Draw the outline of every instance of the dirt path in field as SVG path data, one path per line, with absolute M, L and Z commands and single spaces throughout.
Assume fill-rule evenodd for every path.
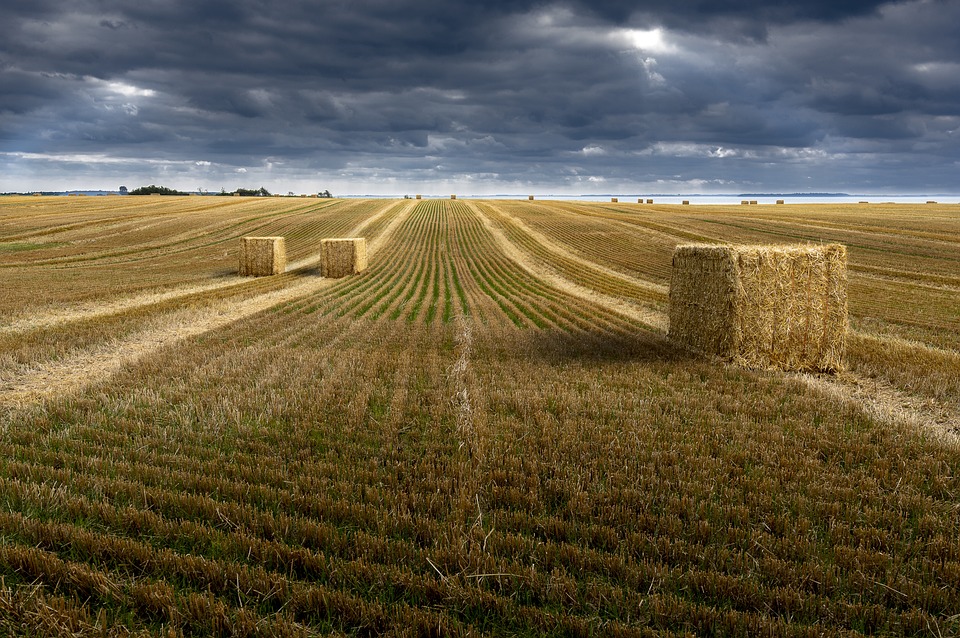
M 666 332 L 668 325 L 668 315 L 653 308 L 630 303 L 620 298 L 603 294 L 580 285 L 570 280 L 538 261 L 511 242 L 506 236 L 480 208 L 472 202 L 466 202 L 468 207 L 476 214 L 497 244 L 509 258 L 534 277 L 568 294 L 605 307 L 646 324 L 662 332 Z
M 159 349 L 224 326 L 282 303 L 302 297 L 332 285 L 338 280 L 305 275 L 283 289 L 240 300 L 223 300 L 206 309 L 175 312 L 153 320 L 154 326 L 126 338 L 108 342 L 68 358 L 20 368 L 15 373 L 0 376 L 0 407 L 20 408 L 45 399 L 68 395 L 109 378 L 128 364 Z M 403 206 L 393 221 L 368 245 L 368 256 L 376 253 L 413 208 L 412 204 Z M 64 320 L 94 317 L 136 307 L 133 298 L 115 303 L 91 308 L 85 315 L 79 312 L 64 316 Z M 152 299 L 154 304 L 162 295 L 166 299 L 220 287 L 193 287 L 189 293 L 182 289 L 153 296 L 140 296 L 136 300 Z M 354 234 L 361 232 L 381 216 L 396 207 L 389 207 L 353 229 Z
M 532 228 L 518 217 L 497 206 L 491 206 L 499 213 L 508 219 L 522 231 L 536 240 L 538 244 L 557 255 L 580 264 L 586 269 L 598 271 L 606 275 L 632 285 L 648 289 L 659 294 L 665 295 L 669 294 L 669 287 L 626 274 L 596 263 L 580 256 L 576 253 L 554 241 L 542 233 Z M 632 228 L 629 224 L 624 224 Z
M 909 425 L 940 443 L 960 449 L 960 414 L 935 400 L 906 394 L 886 381 L 868 378 L 849 372 L 844 372 L 832 377 L 824 375 L 802 374 L 789 375 L 809 387 L 838 401 L 855 403 L 871 416 L 884 423 Z
M 53 327 L 64 324 L 118 314 L 135 309 L 206 292 L 224 289 L 250 282 L 252 278 L 237 276 L 228 277 L 213 283 L 179 287 L 161 292 L 153 292 L 116 299 L 84 303 L 64 308 L 58 308 L 40 311 L 35 310 L 29 315 L 14 318 L 4 325 L 0 326 L 0 334 L 15 334 L 33 330 Z M 399 207 L 402 208 L 396 218 L 382 231 L 378 237 L 368 244 L 368 254 L 376 252 L 414 205 L 409 202 L 405 202 L 392 206 L 387 206 L 349 231 L 350 236 L 358 236 L 368 227 L 383 216 Z M 316 254 L 288 264 L 287 272 L 317 265 L 320 261 L 320 255 Z
M 32 316 L 19 317 L 0 327 L 0 334 L 26 332 L 32 330 L 52 327 L 63 324 L 117 314 L 144 306 L 156 304 L 200 293 L 218 290 L 250 281 L 249 278 L 237 276 L 216 283 L 181 287 L 162 292 L 149 293 L 118 299 L 80 304 L 65 308 L 47 310 Z
M 43 399 L 67 395 L 104 380 L 115 374 L 125 365 L 161 348 L 226 325 L 277 305 L 309 294 L 333 284 L 335 280 L 307 277 L 286 288 L 243 301 L 225 301 L 213 307 L 199 311 L 183 311 L 159 319 L 156 326 L 142 331 L 127 338 L 110 342 L 68 358 L 19 369 L 13 378 L 0 378 L 0 407 L 23 407 Z

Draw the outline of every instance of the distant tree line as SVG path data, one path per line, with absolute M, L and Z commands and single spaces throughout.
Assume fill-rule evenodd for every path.
M 224 196 L 232 196 L 237 195 L 247 197 L 268 197 L 272 195 L 268 190 L 263 187 L 256 189 L 249 189 L 239 188 L 234 191 L 230 192 L 225 191 L 225 189 L 221 189 L 221 192 L 217 195 Z
M 188 195 L 189 193 L 179 191 L 162 186 L 151 185 L 149 186 L 143 186 L 128 192 L 131 195 L 153 195 L 157 194 L 162 195 Z
M 188 195 L 192 193 L 179 191 L 165 187 L 152 184 L 148 186 L 143 186 L 128 192 L 131 195 Z M 257 189 L 253 189 L 239 188 L 233 191 L 227 191 L 223 189 L 216 195 L 221 196 L 264 197 L 270 197 L 273 195 L 264 187 Z M 320 192 L 316 196 L 323 198 L 332 198 L 333 196 L 328 189 Z M 120 193 L 127 193 L 126 187 L 121 187 Z M 200 194 L 209 194 L 200 188 Z M 291 191 L 288 195 L 294 195 Z

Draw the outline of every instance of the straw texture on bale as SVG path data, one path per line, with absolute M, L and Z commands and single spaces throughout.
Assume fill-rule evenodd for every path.
M 367 248 L 365 238 L 333 238 L 321 240 L 321 275 L 330 278 L 338 278 L 361 272 L 367 268 Z
M 733 246 L 687 245 L 677 247 L 674 253 L 670 290 L 670 338 L 693 349 L 723 357 L 749 368 L 834 372 L 842 369 L 847 323 L 847 294 L 846 249 L 840 245 L 810 246 Z
M 652 199 L 647 199 L 646 202 L 648 204 L 653 204 L 654 202 L 654 200 Z
M 243 237 L 240 244 L 239 267 L 239 275 L 244 276 L 269 276 L 283 273 L 286 266 L 285 237 Z

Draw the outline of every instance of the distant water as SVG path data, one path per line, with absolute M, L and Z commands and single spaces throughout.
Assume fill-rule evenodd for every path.
M 620 203 L 636 203 L 638 199 L 653 199 L 655 204 L 680 204 L 687 199 L 691 205 L 738 205 L 744 200 L 756 201 L 760 204 L 775 204 L 780 198 L 787 204 L 812 204 L 816 203 L 853 204 L 863 201 L 875 204 L 881 203 L 920 204 L 932 200 L 942 204 L 953 203 L 960 203 L 960 195 L 934 195 L 926 196 L 904 195 L 808 195 L 772 195 L 768 196 L 752 195 L 615 195 L 570 195 L 534 194 L 537 200 L 610 202 L 611 198 L 617 197 Z M 458 199 L 497 199 L 528 200 L 528 195 L 499 194 L 495 195 L 458 195 Z M 349 198 L 393 198 L 397 196 L 345 195 Z M 448 199 L 450 195 L 422 195 L 428 199 Z

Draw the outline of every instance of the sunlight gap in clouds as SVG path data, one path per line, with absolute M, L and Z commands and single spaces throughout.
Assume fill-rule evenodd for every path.
M 121 95 L 125 97 L 152 97 L 156 95 L 156 91 L 149 89 L 145 89 L 121 82 L 116 81 L 106 82 L 92 78 L 88 78 L 87 81 L 93 81 L 99 84 L 104 85 L 107 90 L 113 93 Z
M 649 30 L 633 29 L 619 29 L 614 32 L 614 37 L 623 38 L 633 48 L 644 52 L 663 53 L 672 53 L 678 50 L 676 45 L 667 41 L 662 27 Z

